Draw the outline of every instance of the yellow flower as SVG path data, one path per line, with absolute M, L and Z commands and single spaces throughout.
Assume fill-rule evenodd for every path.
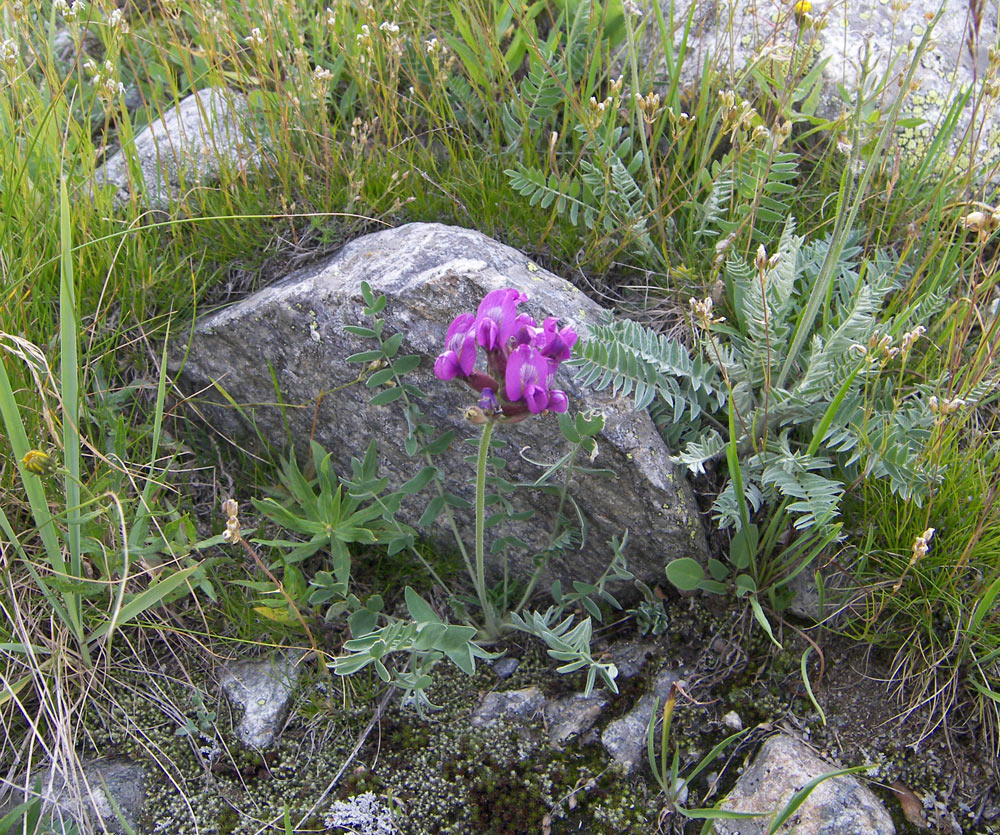
M 793 10 L 796 15 L 800 17 L 809 14 L 812 10 L 812 3 L 808 0 L 797 0 L 793 6 Z
M 50 455 L 43 451 L 38 449 L 31 449 L 22 457 L 22 464 L 27 471 L 39 476 L 47 476 L 53 474 L 56 469 L 56 464 Z

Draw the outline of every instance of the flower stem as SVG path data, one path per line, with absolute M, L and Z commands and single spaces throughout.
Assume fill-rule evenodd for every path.
M 485 499 L 486 470 L 493 425 L 493 420 L 487 420 L 483 425 L 477 460 L 475 507 L 475 545 L 476 575 L 474 579 L 477 593 L 483 611 L 486 631 L 490 639 L 500 636 L 492 603 L 487 598 L 485 582 L 484 555 Z

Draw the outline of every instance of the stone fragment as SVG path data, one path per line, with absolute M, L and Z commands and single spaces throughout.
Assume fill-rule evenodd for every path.
M 72 70 L 77 62 L 82 63 L 88 59 L 104 60 L 105 50 L 103 44 L 99 36 L 90 28 L 74 31 L 66 27 L 58 29 L 52 40 L 52 50 L 54 57 L 63 64 L 65 69 Z
M 788 611 L 798 617 L 817 623 L 826 623 L 830 626 L 834 626 L 840 621 L 843 607 L 850 604 L 852 597 L 856 597 L 857 585 L 847 572 L 832 564 L 819 564 L 799 573 L 788 584 L 788 588 L 794 595 L 788 607 Z M 815 575 L 818 570 L 823 586 L 822 596 Z
M 601 742 L 608 753 L 627 775 L 635 773 L 646 755 L 648 727 L 654 710 L 654 704 L 663 705 L 674 683 L 682 679 L 681 670 L 664 670 L 658 675 L 650 692 L 642 696 L 629 712 L 608 724 L 602 733 Z
M 734 732 L 738 732 L 743 730 L 743 721 L 739 714 L 735 711 L 730 711 L 722 717 L 722 724 Z
M 95 759 L 81 764 L 78 772 L 68 778 L 64 769 L 47 768 L 41 774 L 23 775 L 17 779 L 17 786 L 29 785 L 29 793 L 17 788 L 0 807 L 0 817 L 34 795 L 35 786 L 39 787 L 42 800 L 41 815 L 51 818 L 50 831 L 59 835 L 92 829 L 122 835 L 130 830 L 138 832 L 146 799 L 145 791 L 146 777 L 142 767 L 124 757 Z
M 786 734 L 778 734 L 768 738 L 721 805 L 723 809 L 751 812 L 767 812 L 768 816 L 749 819 L 715 821 L 718 835 L 761 835 L 767 831 L 770 813 L 783 808 L 794 793 L 811 780 L 838 769 L 824 761 L 804 743 Z M 819 783 L 805 801 L 778 832 L 782 835 L 793 832 L 797 835 L 894 835 L 895 829 L 890 817 L 875 795 L 855 777 L 848 775 L 829 779 Z
M 751 79 L 747 65 L 784 80 L 790 57 L 799 62 L 815 51 L 807 66 L 823 65 L 821 83 L 815 102 L 818 117 L 833 119 L 853 107 L 866 52 L 871 75 L 866 82 L 867 96 L 885 78 L 888 83 L 872 105 L 887 114 L 915 49 L 941 2 L 930 4 L 860 0 L 832 3 L 812 2 L 812 10 L 805 18 L 797 15 L 794 4 L 785 0 L 759 0 L 750 4 L 724 0 L 656 0 L 672 28 L 675 53 L 686 36 L 687 57 L 680 70 L 681 87 L 696 91 L 706 61 L 731 79 Z M 968 147 L 958 154 L 958 142 L 969 133 L 977 142 L 976 166 L 995 177 L 1000 154 L 1000 107 L 995 96 L 983 95 L 984 84 L 990 84 L 990 52 L 999 37 L 996 5 L 972 27 L 968 0 L 943 0 L 944 12 L 932 31 L 931 42 L 915 72 L 912 89 L 902 107 L 902 118 L 922 120 L 920 125 L 900 129 L 895 138 L 906 165 L 920 157 L 937 135 L 943 119 L 968 90 L 974 91 L 960 110 L 946 161 L 968 166 Z M 653 22 L 646 25 L 640 48 L 640 67 L 645 63 L 655 76 L 666 79 L 660 28 Z M 690 33 L 684 30 L 692 10 Z M 843 86 L 847 101 L 838 91 Z
M 511 677 L 516 671 L 520 665 L 519 659 L 508 656 L 499 659 L 492 664 L 492 669 L 495 675 L 501 679 L 506 679 Z
M 565 280 L 535 266 L 526 256 L 475 231 L 434 224 L 412 224 L 358 238 L 323 264 L 302 270 L 244 300 L 198 321 L 189 346 L 174 344 L 170 366 L 182 391 L 197 396 L 197 405 L 221 434 L 252 445 L 256 436 L 246 422 L 249 418 L 271 446 L 287 449 L 290 438 L 305 461 L 310 437 L 331 452 L 334 472 L 350 477 L 352 458 L 362 458 L 371 440 L 377 442 L 380 470 L 393 490 L 418 474 L 426 461 L 408 454 L 404 443 L 407 431 L 402 401 L 371 407 L 368 400 L 380 390 L 357 384 L 359 365 L 345 362 L 347 356 L 374 348 L 371 341 L 345 331 L 345 326 L 371 325 L 363 313 L 362 280 L 386 297 L 384 337 L 403 335 L 398 355 L 420 356 L 420 365 L 404 379 L 428 395 L 420 407 L 435 436 L 452 429 L 456 436 L 449 449 L 433 459 L 444 472 L 446 489 L 471 502 L 474 496 L 466 439 L 478 437 L 478 430 L 464 420 L 464 412 L 481 398 L 459 381 L 442 381 L 433 375 L 434 360 L 444 349 L 449 323 L 462 311 L 475 311 L 488 290 L 515 287 L 530 296 L 523 309 L 540 321 L 549 316 L 560 317 L 583 334 L 608 314 Z M 632 401 L 582 387 L 564 367 L 555 380 L 568 393 L 572 412 L 603 412 L 606 422 L 592 466 L 612 474 L 579 473 L 573 484 L 574 507 L 587 519 L 587 539 L 580 549 L 554 554 L 539 584 L 543 589 L 559 578 L 565 587 L 598 579 L 612 560 L 608 541 L 629 529 L 628 563 L 634 574 L 646 582 L 662 581 L 664 564 L 679 555 L 707 559 L 707 544 L 686 475 L 669 461 L 669 453 L 646 412 L 635 412 Z M 501 474 L 509 482 L 534 483 L 545 470 L 535 462 L 553 462 L 569 448 L 552 414 L 496 427 L 494 438 L 506 444 L 493 452 L 507 463 Z M 511 577 L 528 577 L 534 569 L 533 548 L 548 543 L 559 497 L 521 489 L 509 497 L 516 512 L 534 510 L 533 518 L 487 528 L 487 547 L 503 533 L 530 545 L 510 552 Z M 398 518 L 413 525 L 419 520 L 432 496 L 426 491 L 403 502 Z M 459 510 L 454 515 L 466 542 L 473 542 L 473 513 Z M 503 575 L 499 559 L 490 559 L 486 571 L 494 581 Z M 451 536 L 440 514 L 435 531 L 439 537 Z M 231 401 L 218 394 L 216 386 L 225 390 Z
M 618 669 L 618 680 L 625 680 L 635 677 L 643 670 L 648 660 L 655 653 L 655 645 L 635 638 L 612 646 L 609 651 L 610 659 Z
M 580 737 L 594 725 L 609 702 L 609 698 L 602 693 L 595 693 L 589 696 L 579 693 L 545 704 L 544 715 L 550 741 L 553 746 L 561 747 L 571 740 Z
M 495 691 L 488 693 L 469 719 L 472 726 L 478 728 L 493 724 L 498 721 L 529 722 L 544 709 L 546 700 L 539 688 L 534 685 L 523 689 L 508 691 Z
M 275 658 L 238 662 L 232 665 L 223 672 L 220 684 L 227 697 L 234 706 L 242 710 L 243 714 L 236 727 L 238 737 L 245 746 L 253 748 L 265 748 L 273 743 L 287 715 L 294 690 L 300 674 L 300 668 L 290 656 L 276 656 Z
M 247 125 L 247 100 L 242 94 L 222 88 L 207 88 L 191 95 L 153 121 L 135 136 L 133 148 L 143 182 L 134 185 L 125 155 L 119 149 L 95 172 L 94 181 L 97 186 L 113 186 L 113 201 L 118 208 L 130 201 L 133 187 L 138 186 L 137 197 L 151 208 L 165 210 L 180 200 L 188 190 L 218 182 L 223 171 L 244 172 L 260 165 L 262 153 Z

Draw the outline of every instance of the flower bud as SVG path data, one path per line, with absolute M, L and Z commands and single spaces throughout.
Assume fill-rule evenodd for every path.
M 22 464 L 27 471 L 39 476 L 49 476 L 56 472 L 56 463 L 48 453 L 38 449 L 31 449 L 22 457 Z

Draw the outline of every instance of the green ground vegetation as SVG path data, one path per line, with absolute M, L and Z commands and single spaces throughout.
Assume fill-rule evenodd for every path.
M 791 11 L 782 21 L 798 48 L 781 63 L 761 59 L 735 80 L 707 69 L 693 86 L 681 82 L 687 21 L 586 0 L 370 0 L 201 2 L 165 0 L 128 4 L 0 1 L 0 596 L 0 712 L 6 729 L 2 764 L 78 755 L 76 709 L 106 700 L 112 659 L 133 652 L 138 665 L 153 640 L 186 641 L 219 653 L 289 644 L 316 649 L 315 633 L 341 634 L 310 609 L 309 580 L 333 569 L 323 551 L 288 571 L 273 562 L 268 573 L 223 542 L 219 501 L 238 481 L 283 501 L 279 463 L 224 445 L 184 412 L 164 368 L 164 346 L 202 311 L 367 231 L 430 219 L 479 229 L 613 300 L 641 324 L 676 335 L 710 364 L 713 340 L 733 340 L 748 389 L 718 378 L 721 408 L 711 419 L 720 445 L 706 454 L 735 477 L 708 485 L 721 495 L 714 517 L 740 552 L 735 581 L 720 561 L 713 585 L 780 637 L 788 575 L 832 560 L 853 578 L 857 594 L 834 628 L 896 654 L 890 683 L 902 706 L 930 707 L 931 723 L 963 723 L 996 753 L 1000 726 L 1000 460 L 996 394 L 1000 205 L 972 133 L 953 153 L 954 123 L 927 125 L 932 140 L 900 164 L 901 110 L 878 78 L 834 120 L 817 114 L 817 74 L 808 31 L 822 22 Z M 191 92 L 212 85 L 246 96 L 248 126 L 264 152 L 260 172 L 222 171 L 222 182 L 187 187 L 167 211 L 149 211 L 138 198 L 121 207 L 91 181 L 96 165 Z M 743 479 L 768 482 L 768 397 L 805 370 L 806 335 L 833 340 L 857 289 L 877 273 L 886 281 L 872 297 L 863 352 L 877 363 L 844 376 L 831 366 L 821 400 L 831 410 L 780 426 L 789 457 L 833 486 L 793 503 L 802 482 L 780 482 L 754 499 Z M 778 265 L 759 262 L 788 244 L 791 229 L 813 250 L 822 242 L 838 256 L 792 276 L 784 297 L 762 301 L 763 331 L 746 310 L 753 283 Z M 431 597 L 434 584 L 374 547 L 357 576 L 359 598 L 398 602 L 405 583 Z M 368 685 L 327 678 L 330 704 L 366 703 Z M 788 329 L 772 378 L 767 312 L 780 310 Z M 996 107 L 998 60 L 971 93 L 982 107 Z M 648 64 L 637 54 L 647 28 L 661 33 L 665 60 Z M 868 456 L 852 460 L 845 438 L 827 434 L 848 399 L 855 409 L 841 427 Z M 458 559 L 426 551 L 428 565 L 455 574 Z M 740 420 L 762 409 L 763 433 L 737 431 Z M 663 421 L 669 443 L 707 443 L 708 435 L 681 437 Z M 688 299 L 715 301 L 688 315 Z

